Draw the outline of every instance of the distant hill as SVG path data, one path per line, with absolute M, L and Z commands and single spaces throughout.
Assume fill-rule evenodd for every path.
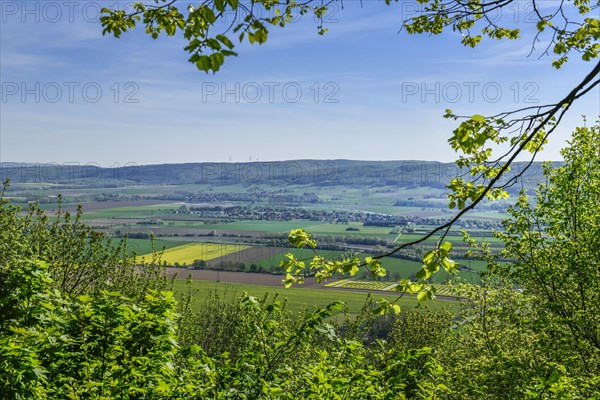
M 93 165 L 78 166 L 54 164 L 12 163 L 0 163 L 0 177 L 3 182 L 7 178 L 16 183 L 54 183 L 64 185 L 111 187 L 133 184 L 161 184 L 165 185 L 198 184 L 226 185 L 239 184 L 246 186 L 261 184 L 268 184 L 276 186 L 294 185 L 329 186 L 333 185 L 356 186 L 422 186 L 443 188 L 454 177 L 461 174 L 455 164 L 426 161 L 366 161 L 344 160 L 292 160 L 288 161 L 232 163 L 198 163 L 143 165 L 130 165 L 118 168 L 103 168 Z M 522 176 L 519 185 L 531 186 L 542 180 L 542 163 L 535 163 Z M 510 177 L 522 172 L 527 163 L 521 162 L 513 165 Z

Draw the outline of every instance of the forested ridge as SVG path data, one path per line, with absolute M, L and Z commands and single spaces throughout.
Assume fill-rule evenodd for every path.
M 450 179 L 469 170 L 460 168 L 454 163 L 446 163 L 427 161 L 367 161 L 345 160 L 291 160 L 268 162 L 227 162 L 217 163 L 213 162 L 149 165 L 139 165 L 129 163 L 111 168 L 103 168 L 94 163 L 83 165 L 8 163 L 0 164 L 0 177 L 11 180 L 15 183 L 52 183 L 91 186 L 89 185 L 163 184 L 208 184 L 221 185 L 242 184 L 248 186 L 262 184 L 281 186 L 293 184 L 321 186 L 329 186 L 338 185 L 360 187 L 379 186 L 418 186 L 444 188 Z M 542 162 L 536 162 L 529 168 L 527 162 L 516 162 L 513 167 L 513 171 L 506 176 L 506 181 L 521 173 L 520 179 L 530 185 L 540 182 L 543 178 Z M 561 163 L 554 163 L 556 167 Z

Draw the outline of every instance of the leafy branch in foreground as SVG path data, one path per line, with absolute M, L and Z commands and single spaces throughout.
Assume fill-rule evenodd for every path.
M 370 271 L 371 275 L 375 277 L 385 277 L 387 273 L 380 260 L 386 255 L 381 255 L 373 257 L 367 257 L 363 260 L 357 257 L 348 257 L 337 260 L 328 260 L 319 254 L 316 240 L 312 239 L 311 234 L 301 229 L 296 229 L 289 232 L 288 241 L 298 249 L 308 248 L 314 252 L 314 256 L 307 265 L 304 260 L 297 259 L 292 253 L 285 254 L 286 259 L 279 264 L 285 270 L 286 276 L 283 282 L 287 288 L 296 283 L 304 283 L 304 273 L 314 274 L 318 283 L 337 274 L 348 274 L 353 277 L 363 267 Z M 423 266 L 417 274 L 417 282 L 406 279 L 401 280 L 394 290 L 401 292 L 397 299 L 391 302 L 384 299 L 379 300 L 379 307 L 375 308 L 374 313 L 385 313 L 391 311 L 399 313 L 400 308 L 397 301 L 407 293 L 416 294 L 419 301 L 429 300 L 435 298 L 435 287 L 429 283 L 429 279 L 442 268 L 450 273 L 455 273 L 458 265 L 449 257 L 453 245 L 449 242 L 443 242 L 433 249 L 425 253 L 423 259 Z
M 228 56 L 236 56 L 234 41 L 264 44 L 268 38 L 268 26 L 284 27 L 297 20 L 297 17 L 313 14 L 317 24 L 318 33 L 323 34 L 327 31 L 325 18 L 333 5 L 345 6 L 342 0 L 308 0 L 304 1 L 286 0 L 208 0 L 184 7 L 176 0 L 154 0 L 154 5 L 136 1 L 129 10 L 122 9 L 102 8 L 101 22 L 104 34 L 111 34 L 117 38 L 143 23 L 146 33 L 155 39 L 164 34 L 173 37 L 180 33 L 187 44 L 184 48 L 191 55 L 189 61 L 202 71 L 218 71 Z M 509 18 L 497 18 L 504 13 L 509 14 L 520 7 L 516 0 L 417 0 L 419 6 L 415 16 L 401 21 L 401 28 L 411 34 L 440 34 L 449 29 L 462 34 L 462 45 L 474 47 L 481 43 L 483 38 L 517 40 L 522 34 L 517 22 L 512 26 Z M 600 6 L 589 0 L 576 0 L 571 3 L 563 1 L 541 9 L 536 0 L 529 0 L 522 5 L 534 11 L 530 16 L 535 20 L 537 33 L 534 38 L 531 53 L 535 51 L 535 44 L 543 42 L 547 44 L 540 57 L 548 55 L 551 50 L 558 58 L 551 63 L 557 69 L 567 62 L 570 54 L 578 53 L 585 62 L 599 57 L 600 21 L 594 13 Z M 387 5 L 403 2 L 384 0 Z
M 523 192 L 508 210 L 509 217 L 503 221 L 503 230 L 494 234 L 503 244 L 502 252 L 494 252 L 486 243 L 478 244 L 466 234 L 466 240 L 471 246 L 470 254 L 487 262 L 486 284 L 482 287 L 472 286 L 459 290 L 464 303 L 459 341 L 464 343 L 463 349 L 453 353 L 444 365 L 455 365 L 454 376 L 469 376 L 469 385 L 461 389 L 449 383 L 457 398 L 467 398 L 471 387 L 486 387 L 486 395 L 497 398 L 597 399 L 600 394 L 600 268 L 600 126 L 600 120 L 592 126 L 576 128 L 568 147 L 561 152 L 565 163 L 557 169 L 545 164 L 544 170 L 545 182 L 538 185 L 534 195 L 528 196 Z
M 217 72 L 224 63 L 227 57 L 237 56 L 234 43 L 236 39 L 241 43 L 246 39 L 248 43 L 261 45 L 266 42 L 269 34 L 268 26 L 284 27 L 297 17 L 312 13 L 317 21 L 318 34 L 323 34 L 328 30 L 324 26 L 324 18 L 331 1 L 314 1 L 298 2 L 294 1 L 260 0 L 243 1 L 235 0 L 219 0 L 205 1 L 195 5 L 190 4 L 185 10 L 178 8 L 175 4 L 178 0 L 155 0 L 155 6 L 138 2 L 133 5 L 133 11 L 118 9 L 103 8 L 100 20 L 103 27 L 103 34 L 111 34 L 118 39 L 123 33 L 132 30 L 140 23 L 145 26 L 145 32 L 156 40 L 160 35 L 175 36 L 179 31 L 187 43 L 184 48 L 190 55 L 188 61 L 194 64 L 199 70 L 207 72 Z M 228 17 L 232 19 L 231 23 L 224 22 Z

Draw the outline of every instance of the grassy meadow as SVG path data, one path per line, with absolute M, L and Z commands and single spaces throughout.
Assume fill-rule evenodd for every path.
M 336 290 L 331 288 L 323 289 L 306 289 L 299 286 L 289 288 L 246 284 L 200 281 L 173 280 L 172 289 L 179 297 L 189 292 L 192 296 L 192 307 L 199 307 L 211 295 L 227 298 L 234 298 L 240 296 L 245 292 L 258 298 L 266 296 L 273 299 L 276 295 L 279 300 L 285 300 L 288 307 L 294 311 L 300 310 L 306 307 L 321 307 L 338 300 L 343 301 L 348 308 L 348 314 L 358 314 L 370 295 L 366 292 L 342 290 Z M 397 303 L 405 309 L 411 309 L 419 307 L 419 303 L 414 296 L 400 298 Z M 450 306 L 456 307 L 457 303 L 453 301 L 441 300 L 437 300 L 427 303 L 432 308 L 437 309 Z M 398 295 L 385 295 L 377 293 L 371 295 L 375 300 L 382 298 L 392 301 L 398 299 Z

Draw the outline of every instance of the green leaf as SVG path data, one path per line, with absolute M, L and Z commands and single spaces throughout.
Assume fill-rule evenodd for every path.
M 441 250 L 446 254 L 448 254 L 452 249 L 452 243 L 450 242 L 445 242 L 440 246 L 440 250 Z
M 199 59 L 196 62 L 197 69 L 207 72 L 211 69 L 211 62 L 209 56 L 203 55 L 201 55 Z
M 456 271 L 457 267 L 457 263 L 446 257 L 442 259 L 442 264 L 445 270 L 449 273 L 453 273 Z
M 424 280 L 429 279 L 432 275 L 428 268 L 424 267 L 417 272 L 416 277 L 417 279 Z
M 227 47 L 230 49 L 231 49 L 235 46 L 234 45 L 228 37 L 222 34 L 220 34 L 216 36 L 216 39 L 222 43 Z
M 84 303 L 87 303 L 92 301 L 93 299 L 91 296 L 87 295 L 82 295 L 78 297 L 78 300 Z
M 216 9 L 220 12 L 223 12 L 225 9 L 225 4 L 226 4 L 225 0 L 214 0 L 214 4 Z
M 221 49 L 221 45 L 218 40 L 212 38 L 208 38 L 206 42 L 208 47 L 209 47 L 214 50 L 219 50 Z
M 484 116 L 477 114 L 476 114 L 471 117 L 472 120 L 477 122 L 484 123 L 486 122 L 486 118 Z
M 422 291 L 417 294 L 417 298 L 419 302 L 423 302 L 425 301 L 432 300 L 433 298 L 433 292 L 430 290 L 425 290 L 423 291 Z
M 254 34 L 254 39 L 255 39 L 257 43 L 262 44 L 266 42 L 267 40 L 268 33 L 266 29 L 263 29 L 265 28 L 257 30 Z
M 165 30 L 168 36 L 173 36 L 176 32 L 176 25 L 174 24 L 170 24 L 166 26 L 165 25 Z
M 423 261 L 425 265 L 429 265 L 434 261 L 435 257 L 435 250 L 431 250 L 427 252 L 426 252 L 423 258 Z

